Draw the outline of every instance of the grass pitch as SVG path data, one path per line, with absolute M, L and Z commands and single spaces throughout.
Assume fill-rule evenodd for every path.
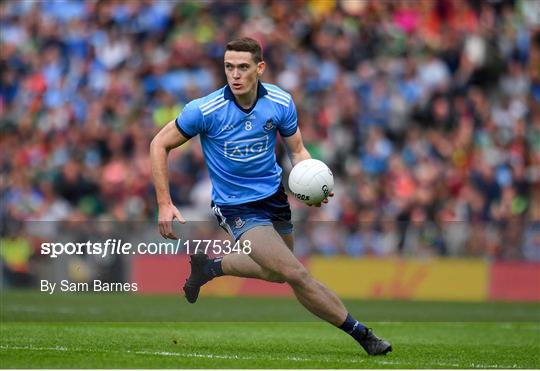
M 9 292 L 1 294 L 0 365 L 4 368 L 357 368 L 540 368 L 540 303 L 462 303 L 371 301 L 351 301 L 345 302 L 353 315 L 375 329 L 376 333 L 392 342 L 395 351 L 386 356 L 370 358 L 349 336 L 310 315 L 294 299 L 242 298 L 201 298 L 196 305 L 188 305 L 181 297 L 129 295 L 48 295 L 24 292 Z

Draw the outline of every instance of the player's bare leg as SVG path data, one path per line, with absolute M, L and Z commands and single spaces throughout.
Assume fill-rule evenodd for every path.
M 239 277 L 260 279 L 277 283 L 284 283 L 282 276 L 274 272 L 262 267 L 253 260 L 249 255 L 232 253 L 216 259 L 210 259 L 205 253 L 195 254 L 190 256 L 191 273 L 184 285 L 183 289 L 188 302 L 193 303 L 197 301 L 201 287 L 213 278 L 223 275 L 229 275 Z M 282 240 L 291 251 L 294 244 L 292 234 L 282 235 Z M 230 241 L 232 245 L 235 241 Z
M 262 267 L 247 255 L 243 254 L 230 254 L 223 257 L 222 263 L 222 267 L 224 275 L 229 275 L 239 277 L 260 279 L 265 280 L 270 282 L 283 283 L 285 282 L 279 275 Z
M 238 277 L 262 279 L 270 282 L 283 283 L 285 282 L 282 277 L 278 274 L 262 267 L 252 259 L 249 255 L 241 254 L 230 254 L 225 256 L 224 256 L 221 263 L 223 272 L 226 275 L 230 275 Z M 287 234 L 285 235 L 279 235 L 290 251 L 293 251 L 294 245 L 294 240 L 292 234 Z
M 221 261 L 221 267 L 224 274 L 240 277 L 264 279 L 273 282 L 287 282 L 292 288 L 299 301 L 310 311 L 321 318 L 337 326 L 342 324 L 347 315 L 347 311 L 337 295 L 314 279 L 288 248 L 293 246 L 293 238 L 289 235 L 280 236 L 271 226 L 259 226 L 246 232 L 240 242 L 249 241 L 253 251 L 249 256 L 242 254 L 228 254 Z M 194 258 L 203 260 L 208 258 L 202 257 L 192 257 L 192 265 Z
M 335 293 L 316 280 L 298 260 L 287 247 L 282 238 L 272 227 L 260 226 L 247 231 L 240 240 L 251 242 L 252 250 L 250 256 L 257 264 L 279 276 L 290 285 L 301 304 L 314 314 L 327 321 L 351 335 L 364 349 L 369 355 L 384 355 L 392 350 L 390 343 L 379 338 L 369 329 L 354 319 L 347 311 L 342 302 Z
M 252 249 L 250 256 L 258 265 L 280 277 L 290 285 L 299 301 L 309 310 L 314 314 L 323 319 L 337 326 L 341 325 L 347 315 L 346 309 L 337 295 L 314 279 L 304 266 L 297 259 L 287 247 L 282 238 L 271 226 L 258 226 L 248 231 L 242 236 L 241 241 L 250 241 Z
M 259 226 L 248 231 L 241 237 L 241 242 L 250 241 L 251 249 L 251 255 L 228 255 L 219 263 L 222 273 L 243 277 L 258 278 L 274 282 L 287 282 L 291 287 L 300 303 L 312 313 L 336 326 L 350 334 L 370 355 L 384 355 L 392 350 L 391 344 L 379 338 L 369 329 L 365 327 L 353 318 L 347 311 L 342 302 L 335 293 L 313 278 L 307 270 L 292 253 L 293 239 L 291 235 L 280 236 L 271 226 Z M 200 287 L 197 285 L 197 295 Z

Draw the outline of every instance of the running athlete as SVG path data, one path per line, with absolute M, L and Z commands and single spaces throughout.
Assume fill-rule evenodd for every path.
M 352 317 L 336 294 L 314 278 L 292 253 L 294 247 L 290 207 L 281 180 L 282 169 L 277 163 L 274 150 L 278 132 L 287 144 L 292 165 L 311 157 L 304 146 L 298 125 L 295 105 L 290 95 L 275 85 L 259 81 L 265 69 L 261 47 L 258 42 L 250 38 L 240 38 L 227 43 L 223 63 L 228 84 L 205 97 L 189 102 L 178 117 L 166 125 L 154 138 L 150 148 L 152 171 L 159 209 L 158 224 L 161 235 L 166 238 L 177 239 L 172 229 L 172 219 L 186 223 L 181 213 L 172 203 L 169 190 L 167 163 L 168 152 L 199 134 L 212 185 L 212 207 L 220 224 L 235 241 L 251 241 L 251 254 L 231 254 L 213 259 L 204 254 L 190 255 L 191 273 L 183 288 L 187 301 L 193 304 L 197 299 L 202 285 L 223 274 L 289 284 L 301 304 L 315 315 L 348 333 L 371 355 L 384 355 L 393 350 L 390 343 L 377 337 L 371 330 Z M 321 207 L 321 203 L 312 206 Z

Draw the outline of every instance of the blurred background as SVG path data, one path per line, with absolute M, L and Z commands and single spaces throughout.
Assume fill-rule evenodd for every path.
M 49 1 L 1 1 L 0 114 L 0 201 L 3 269 L 7 284 L 36 282 L 40 240 L 32 232 L 31 223 L 141 222 L 155 234 L 156 207 L 148 154 L 149 142 L 162 126 L 177 116 L 187 102 L 225 85 L 222 63 L 225 42 L 242 35 L 260 40 L 268 67 L 262 81 L 274 83 L 293 94 L 305 143 L 312 156 L 328 163 L 336 177 L 335 197 L 323 209 L 306 208 L 290 196 L 297 232 L 296 254 L 306 261 L 326 263 L 341 259 L 356 260 L 359 265 L 381 258 L 383 266 L 397 257 L 411 259 L 413 266 L 422 258 L 465 258 L 478 263 L 486 277 L 480 298 L 490 297 L 495 275 L 501 282 L 532 267 L 523 282 L 539 279 L 540 238 L 540 2 L 533 0 L 498 1 L 436 0 L 402 1 L 353 0 L 269 1 L 177 1 L 163 0 Z M 170 154 L 170 183 L 173 202 L 193 220 L 211 220 L 210 183 L 197 138 Z M 286 177 L 291 166 L 281 145 L 276 149 Z M 540 300 L 540 289 L 534 285 L 522 299 Z M 121 272 L 133 272 L 134 262 L 126 261 Z M 385 291 L 372 287 L 369 296 Z M 60 226 L 52 234 L 63 232 Z

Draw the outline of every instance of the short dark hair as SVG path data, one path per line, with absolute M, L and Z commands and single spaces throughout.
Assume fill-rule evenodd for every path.
M 241 38 L 235 39 L 226 44 L 226 51 L 235 51 L 248 52 L 252 54 L 253 60 L 257 63 L 263 61 L 262 54 L 262 50 L 261 46 L 258 41 L 248 37 Z

